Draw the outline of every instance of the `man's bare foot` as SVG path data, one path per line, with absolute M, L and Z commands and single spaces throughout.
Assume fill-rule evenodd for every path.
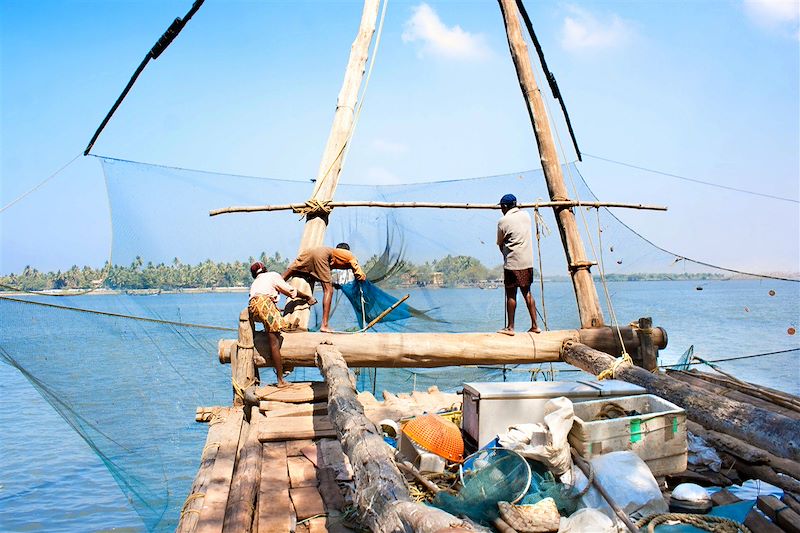
M 497 331 L 497 333 L 498 333 L 510 336 L 514 336 L 515 334 L 514 330 L 509 328 L 504 328 L 502 329 Z
M 537 326 L 533 326 L 535 327 L 531 327 L 528 331 L 536 334 L 541 333 L 541 329 Z
M 282 379 L 279 379 L 276 385 L 276 387 L 280 389 L 289 387 L 291 384 Z
M 327 333 L 333 333 L 333 330 L 326 326 L 322 326 L 324 327 L 320 327 L 320 332 Z

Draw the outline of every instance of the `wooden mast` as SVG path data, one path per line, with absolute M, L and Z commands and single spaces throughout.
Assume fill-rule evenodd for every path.
M 343 155 L 350 137 L 355 118 L 355 109 L 368 55 L 369 46 L 375 30 L 379 4 L 379 0 L 365 0 L 358 33 L 352 45 L 343 83 L 337 99 L 337 105 L 333 123 L 320 164 L 314 189 L 310 201 L 326 202 L 333 199 L 342 165 Z M 327 227 L 328 217 L 327 213 L 312 213 L 307 216 L 306 224 L 299 248 L 299 252 L 322 245 Z M 302 305 L 289 315 L 300 320 L 299 324 L 302 329 L 307 328 L 310 316 L 309 307 Z M 310 293 L 310 287 L 304 279 L 294 278 L 291 284 L 306 293 Z
M 533 74 L 527 48 L 522 35 L 518 18 L 518 11 L 515 0 L 498 0 L 503 16 L 510 50 L 534 132 L 551 201 L 568 201 L 569 197 L 553 139 L 544 104 Z M 587 259 L 582 241 L 572 209 L 565 207 L 553 207 L 559 231 L 565 251 L 567 262 L 575 292 L 582 328 L 602 327 L 604 321 L 597 294 L 590 271 L 591 262 Z

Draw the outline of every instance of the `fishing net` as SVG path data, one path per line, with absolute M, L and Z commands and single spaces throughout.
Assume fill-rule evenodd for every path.
M 194 422 L 195 407 L 231 404 L 230 368 L 217 361 L 217 340 L 235 337 L 239 313 L 246 305 L 250 262 L 260 260 L 271 270 L 282 272 L 295 257 L 304 225 L 299 214 L 287 211 L 226 214 L 209 217 L 210 210 L 239 205 L 303 203 L 312 186 L 310 182 L 218 174 L 98 157 L 112 215 L 109 242 L 100 242 L 94 256 L 112 259 L 51 272 L 20 266 L 4 257 L 0 284 L 19 290 L 56 289 L 70 296 L 1 294 L 0 347 L 3 361 L 25 376 L 104 462 L 148 530 L 173 530 L 197 468 L 207 428 Z M 590 257 L 606 322 L 624 324 L 646 315 L 669 332 L 669 346 L 661 354 L 663 364 L 675 363 L 690 345 L 707 361 L 737 357 L 742 359 L 718 364 L 750 380 L 800 393 L 796 372 L 797 338 L 787 333 L 797 325 L 800 284 L 774 279 L 737 279 L 737 274 L 691 261 L 650 244 L 606 209 L 576 208 L 578 227 Z M 325 244 L 347 241 L 367 273 L 367 283 L 343 280 L 334 297 L 331 327 L 342 332 L 361 328 L 407 294 L 411 296 L 369 331 L 440 332 L 496 331 L 505 323 L 501 258 L 495 239 L 498 210 L 394 209 L 350 207 L 332 211 Z M 390 202 L 440 201 L 491 204 L 510 191 L 523 203 L 549 198 L 541 171 L 528 171 L 495 176 L 405 185 L 340 184 L 336 199 Z M 435 386 L 452 392 L 468 381 L 573 379 L 586 376 L 562 364 L 415 369 L 355 369 L 360 390 L 406 392 Z M 540 237 L 534 245 L 534 291 L 540 327 L 553 330 L 579 327 L 578 313 L 555 220 L 550 209 L 530 210 Z M 29 208 L 2 212 L 4 228 L 25 229 L 17 219 L 34 218 L 57 229 L 64 214 L 40 210 L 32 199 Z M 588 201 L 596 199 L 574 164 L 563 166 L 572 196 Z M 316 368 L 296 368 L 289 380 L 321 379 Z M 520 304 L 515 315 L 519 331 L 530 327 L 526 311 Z M 320 327 L 320 304 L 312 307 L 311 329 Z M 84 206 L 71 205 L 70 216 L 80 217 Z M 270 368 L 261 372 L 263 382 L 275 380 Z M 11 231 L 2 234 L 6 248 Z M 68 238 L 54 231 L 53 238 Z

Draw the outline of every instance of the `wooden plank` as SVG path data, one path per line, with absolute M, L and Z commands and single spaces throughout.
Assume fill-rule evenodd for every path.
M 293 503 L 298 521 L 319 515 L 323 515 L 325 511 L 324 503 L 320 494 L 316 487 L 303 487 L 299 488 L 291 488 L 289 491 L 292 502 Z
M 319 447 L 316 442 L 311 444 L 305 447 L 300 450 L 302 455 L 309 460 L 313 464 L 315 468 L 319 468 L 319 463 L 321 459 L 321 453 Z
M 712 502 L 715 506 L 726 505 L 741 501 L 740 499 L 730 492 L 727 488 L 723 488 L 723 489 L 715 493 L 711 497 Z
M 800 515 L 793 510 L 783 502 L 774 496 L 759 496 L 757 499 L 757 507 L 768 517 L 781 528 L 788 533 L 800 533 Z
M 783 530 L 772 522 L 761 513 L 760 514 L 755 505 L 745 518 L 744 525 L 748 527 L 752 532 L 763 533 L 784 533 Z
M 342 511 L 345 506 L 345 501 L 340 488 L 336 480 L 336 473 L 330 468 L 326 467 L 317 470 L 317 479 L 319 483 L 318 489 L 323 499 L 327 511 L 329 512 L 333 510 L 338 511 Z
M 303 456 L 297 457 L 288 457 L 287 464 L 289 472 L 290 484 L 290 488 L 315 487 L 318 485 L 317 476 L 317 471 L 313 463 Z
M 353 479 L 353 471 L 348 458 L 344 453 L 341 443 L 337 440 L 329 439 L 323 439 L 318 442 L 320 452 L 320 456 L 323 467 L 330 467 L 335 473 L 335 479 L 338 481 L 349 481 Z
M 273 386 L 267 386 L 257 387 L 255 392 L 257 397 L 261 400 L 275 401 L 295 404 L 301 403 L 327 400 L 327 388 L 325 384 L 320 382 L 303 382 L 301 383 L 290 383 L 289 387 L 281 388 Z
M 250 531 L 254 520 L 255 504 L 260 486 L 260 479 L 263 450 L 263 445 L 257 440 L 259 424 L 264 418 L 255 406 L 251 406 L 251 415 L 249 424 L 243 424 L 241 441 L 242 445 L 239 451 L 226 507 L 223 531 L 237 532 Z
M 291 526 L 292 509 L 289 492 L 290 483 L 288 473 L 285 443 L 265 443 L 262 448 L 262 470 L 257 509 L 259 533 L 268 533 L 289 531 Z
M 237 409 L 223 422 L 225 426 L 220 436 L 220 447 L 213 467 L 204 502 L 199 514 L 198 522 L 195 532 L 200 533 L 216 533 L 222 530 L 226 506 L 231 484 L 234 467 L 242 429 L 243 412 Z
M 299 440 L 286 441 L 287 456 L 291 457 L 298 456 L 302 455 L 302 449 L 314 445 L 314 441 L 310 439 L 303 439 Z
M 268 422 L 259 434 L 259 441 L 264 442 L 329 437 L 336 437 L 336 432 L 330 420 L 327 416 L 316 416 L 312 417 L 286 417 L 278 419 L 269 419 L 272 423 Z M 279 420 L 279 423 L 274 423 Z
M 323 402 L 307 403 L 293 404 L 282 402 L 260 401 L 260 409 L 266 417 L 273 418 L 291 416 L 300 416 L 323 415 L 327 415 L 327 403 Z

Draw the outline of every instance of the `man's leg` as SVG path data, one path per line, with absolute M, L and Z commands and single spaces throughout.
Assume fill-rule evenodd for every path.
M 506 321 L 506 327 L 498 332 L 508 335 L 514 335 L 516 302 L 516 287 L 505 287 Z
M 321 282 L 323 290 L 323 307 L 322 322 L 320 331 L 324 332 L 328 332 L 330 331 L 328 323 L 333 293 L 333 288 L 330 282 Z
M 270 354 L 277 377 L 277 387 L 285 387 L 289 385 L 284 379 L 283 375 L 282 358 L 280 351 L 280 339 L 278 333 L 271 332 L 267 332 L 270 348 Z
M 532 327 L 527 331 L 535 333 L 540 333 L 541 331 L 537 324 L 536 309 L 536 305 L 529 286 L 525 287 L 520 287 L 520 290 L 525 302 L 531 318 Z

